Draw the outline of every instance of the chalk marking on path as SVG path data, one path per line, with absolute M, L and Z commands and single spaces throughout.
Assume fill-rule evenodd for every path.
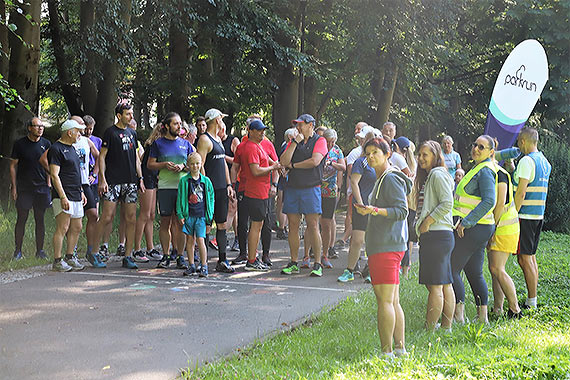
M 143 279 L 148 281 L 155 280 L 152 282 L 156 283 L 160 280 L 166 280 L 163 282 L 172 284 L 172 280 L 176 281 L 196 283 L 201 283 L 239 285 L 244 285 L 256 287 L 265 287 L 263 288 L 271 287 L 292 289 L 309 290 L 326 291 L 346 293 L 357 293 L 357 290 L 349 289 L 342 289 L 293 285 L 277 284 L 273 284 L 253 282 L 246 282 L 225 280 L 203 279 L 183 279 L 174 277 L 153 277 L 137 275 L 131 275 L 111 273 L 103 273 L 87 272 L 81 271 L 83 272 L 70 272 L 65 275 L 86 275 L 102 277 L 115 277 L 122 278 Z

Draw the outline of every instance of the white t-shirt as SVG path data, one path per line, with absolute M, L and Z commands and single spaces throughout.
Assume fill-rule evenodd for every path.
M 404 157 L 400 154 L 396 152 L 393 152 L 389 160 L 392 165 L 396 167 L 402 171 L 403 169 L 408 168 L 408 166 L 406 162 Z
M 82 185 L 89 185 L 89 159 L 90 149 L 89 145 L 88 138 L 84 136 L 80 136 L 78 141 L 72 145 L 75 149 L 80 161 L 80 165 L 81 181 Z
M 533 181 L 535 176 L 535 164 L 533 159 L 529 156 L 524 156 L 519 162 L 513 175 L 516 183 L 519 183 L 520 179 L 528 179 L 529 183 Z M 528 219 L 538 220 L 543 219 L 543 216 L 525 214 L 519 213 L 519 218 L 530 220 Z
M 347 157 L 346 158 L 346 162 L 348 168 L 348 165 L 353 165 L 356 160 L 362 155 L 362 146 L 358 146 L 351 150 L 351 151 Z M 348 184 L 347 189 L 347 197 L 351 195 L 352 193 L 350 178 L 347 179 Z

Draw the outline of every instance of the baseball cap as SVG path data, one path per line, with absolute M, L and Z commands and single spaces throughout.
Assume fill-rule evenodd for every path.
M 212 108 L 207 111 L 205 115 L 206 123 L 210 122 L 210 121 L 215 119 L 220 116 L 225 117 L 229 115 L 225 114 L 224 114 L 220 111 L 218 109 Z
M 300 122 L 311 123 L 315 123 L 315 120 L 313 116 L 309 114 L 302 114 L 296 119 L 291 122 L 295 124 Z
M 249 125 L 249 129 L 260 130 L 268 128 L 267 126 L 263 124 L 261 120 L 257 119 L 254 119 Z
M 364 139 L 368 133 L 374 133 L 374 128 L 368 125 L 364 125 L 361 130 L 356 136 L 357 137 Z
M 400 136 L 394 140 L 400 149 L 405 149 L 409 147 L 411 143 L 409 139 L 403 136 Z
M 375 137 L 380 138 L 384 137 L 383 136 L 382 133 L 379 129 L 375 128 L 373 128 L 373 130 Z
M 86 126 L 84 125 L 79 124 L 77 121 L 70 119 L 64 122 L 61 127 L 61 131 L 65 131 L 76 128 L 82 130 L 86 128 Z

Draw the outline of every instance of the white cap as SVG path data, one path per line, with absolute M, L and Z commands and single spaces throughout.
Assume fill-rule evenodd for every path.
M 368 133 L 374 133 L 374 128 L 368 125 L 364 125 L 361 130 L 356 136 L 357 137 L 364 139 Z
M 373 130 L 375 137 L 383 138 L 381 137 L 383 137 L 382 133 L 379 129 L 375 128 L 373 128 Z
M 70 119 L 64 122 L 61 127 L 61 131 L 65 131 L 76 128 L 82 130 L 83 130 L 87 127 L 84 125 L 82 125 L 77 122 L 77 121 Z
M 209 109 L 205 114 L 206 123 L 210 122 L 210 121 L 215 119 L 219 117 L 220 116 L 225 117 L 229 115 L 223 113 L 217 109 L 211 108 L 213 109 Z

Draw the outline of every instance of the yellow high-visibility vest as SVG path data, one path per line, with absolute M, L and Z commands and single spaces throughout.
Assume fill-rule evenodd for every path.
M 452 214 L 454 216 L 458 216 L 464 219 L 481 201 L 481 197 L 468 194 L 465 190 L 465 187 L 470 181 L 482 168 L 487 167 L 492 170 L 495 175 L 495 192 L 496 194 L 498 189 L 497 178 L 497 169 L 494 163 L 489 160 L 487 160 L 480 163 L 470 170 L 457 185 L 456 192 L 454 196 L 454 202 Z M 478 224 L 495 224 L 493 213 L 495 204 L 477 223 Z M 495 198 L 495 203 L 496 205 L 496 196 Z
M 515 235 L 520 233 L 520 228 L 517 211 L 515 205 L 513 193 L 513 186 L 511 182 L 511 178 L 509 173 L 503 168 L 497 165 L 497 170 L 501 171 L 507 175 L 508 183 L 509 183 L 508 190 L 508 196 L 506 209 L 501 216 L 496 226 L 495 235 Z

